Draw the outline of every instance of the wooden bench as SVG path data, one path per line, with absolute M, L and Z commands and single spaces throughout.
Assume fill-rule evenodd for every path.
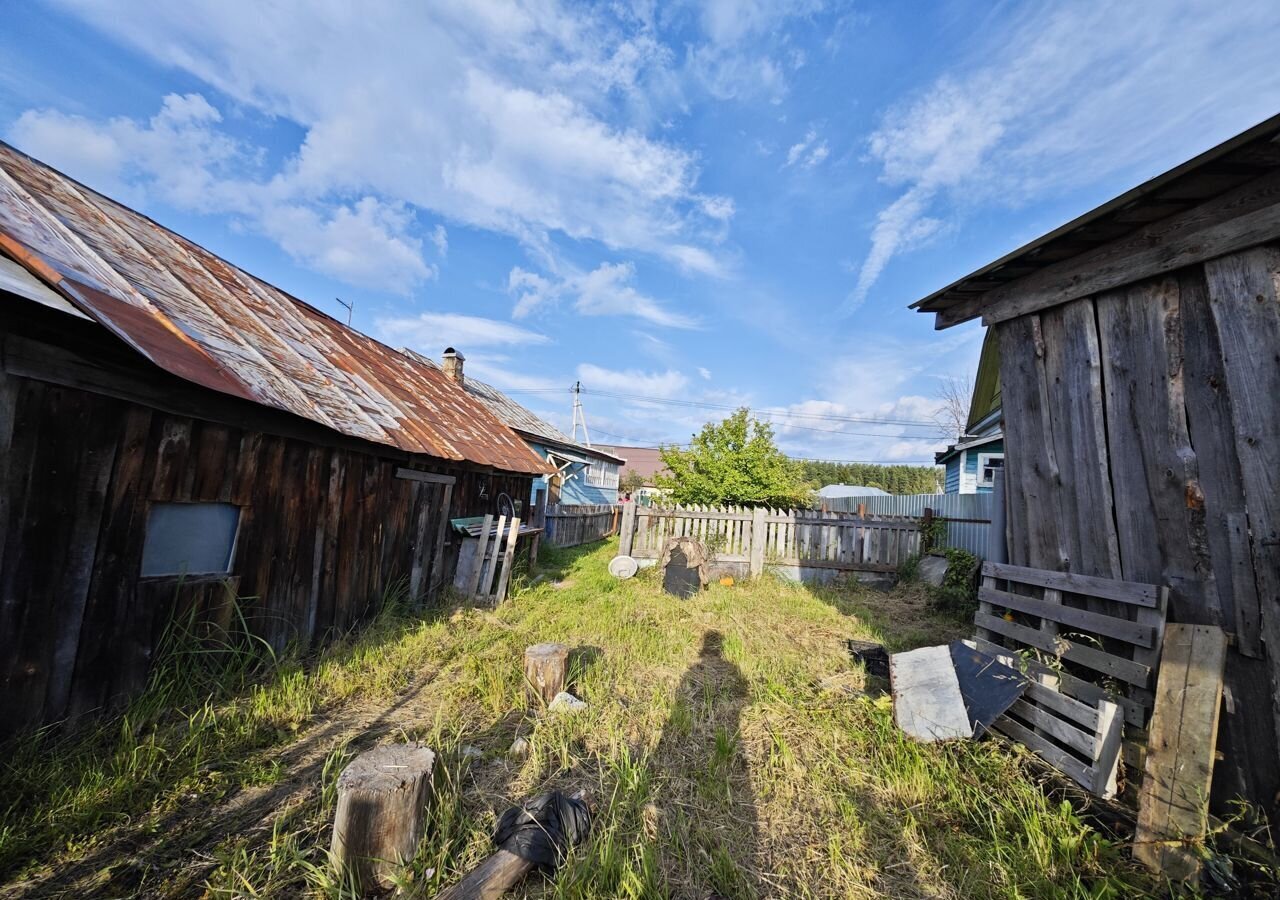
M 1134 762 L 1140 757 L 1153 700 L 1168 601 L 1168 588 L 988 562 L 983 565 L 974 646 L 1023 671 L 1033 679 L 1027 693 L 994 726 L 995 730 L 1029 748 L 1091 792 L 1108 799 L 1116 795 L 1118 763 L 1127 741 Z

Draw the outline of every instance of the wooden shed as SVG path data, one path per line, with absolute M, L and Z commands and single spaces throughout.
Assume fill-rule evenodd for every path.
M 1005 444 L 1008 560 L 1018 565 L 1167 585 L 1171 588 L 1171 621 L 1221 625 L 1232 638 L 1212 800 L 1222 810 L 1233 797 L 1244 797 L 1276 821 L 1280 771 L 1280 267 L 1280 120 L 1278 116 L 1150 181 L 914 304 L 945 328 L 980 317 L 998 338 Z
M 276 647 L 319 642 L 366 619 L 385 592 L 401 584 L 418 600 L 451 580 L 451 518 L 495 512 L 501 493 L 522 499 L 547 466 L 487 408 L 435 369 L 368 338 L 138 214 L 0 143 L 0 732 L 81 716 L 116 705 L 142 688 L 162 633 L 174 616 L 190 614 L 226 626 L 236 597 L 250 629 Z

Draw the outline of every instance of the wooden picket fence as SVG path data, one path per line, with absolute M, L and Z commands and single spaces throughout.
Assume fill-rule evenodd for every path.
M 716 563 L 746 563 L 751 574 L 759 575 L 768 565 L 785 568 L 894 573 L 907 558 L 920 552 L 920 520 L 907 517 L 868 517 L 848 513 L 737 507 L 716 508 L 699 506 L 666 508 L 642 507 L 629 503 L 623 506 L 620 553 L 639 559 L 659 559 L 669 538 L 689 535 L 706 545 Z
M 569 547 L 604 539 L 615 532 L 620 513 L 619 506 L 610 504 L 581 504 L 577 505 L 548 505 L 545 511 L 545 537 L 548 542 L 560 547 Z

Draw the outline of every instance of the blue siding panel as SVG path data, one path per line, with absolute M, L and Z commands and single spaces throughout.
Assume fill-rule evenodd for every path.
M 560 499 L 561 505 L 606 504 L 615 504 L 619 501 L 617 488 L 605 488 L 587 484 L 585 472 L 586 467 L 580 464 L 573 464 L 565 472 L 572 477 L 562 484 Z M 530 504 L 536 503 L 536 492 L 548 490 L 548 478 L 544 476 L 533 480 L 531 491 Z M 550 448 L 530 440 L 529 445 L 540 458 L 546 459 Z
M 960 457 L 956 456 L 948 460 L 946 464 L 946 468 L 944 492 L 947 494 L 958 494 L 960 485 L 959 461 Z

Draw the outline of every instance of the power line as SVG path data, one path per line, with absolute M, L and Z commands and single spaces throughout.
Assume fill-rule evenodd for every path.
M 899 425 L 897 426 L 941 428 L 936 421 L 921 419 L 898 419 L 868 416 L 846 416 L 831 414 L 797 412 L 775 408 L 754 408 L 748 407 L 749 411 L 759 416 L 809 419 L 866 424 Z M 741 405 L 718 404 L 704 401 L 684 400 L 644 395 L 639 395 L 582 388 L 581 393 L 617 399 L 686 407 L 736 411 Z M 572 392 L 573 388 L 509 389 L 508 394 L 544 394 Z M 865 435 L 899 437 L 910 435 Z
M 838 464 L 891 465 L 920 465 L 931 466 L 936 465 L 932 459 L 924 460 L 862 460 L 788 456 L 793 460 L 805 462 L 818 462 Z M 597 427 L 597 433 L 639 447 L 647 448 L 655 442 L 638 438 L 615 434 L 610 432 L 604 431 Z M 678 444 L 658 441 L 663 446 L 673 446 L 681 448 L 687 448 L 691 445 L 687 443 Z

